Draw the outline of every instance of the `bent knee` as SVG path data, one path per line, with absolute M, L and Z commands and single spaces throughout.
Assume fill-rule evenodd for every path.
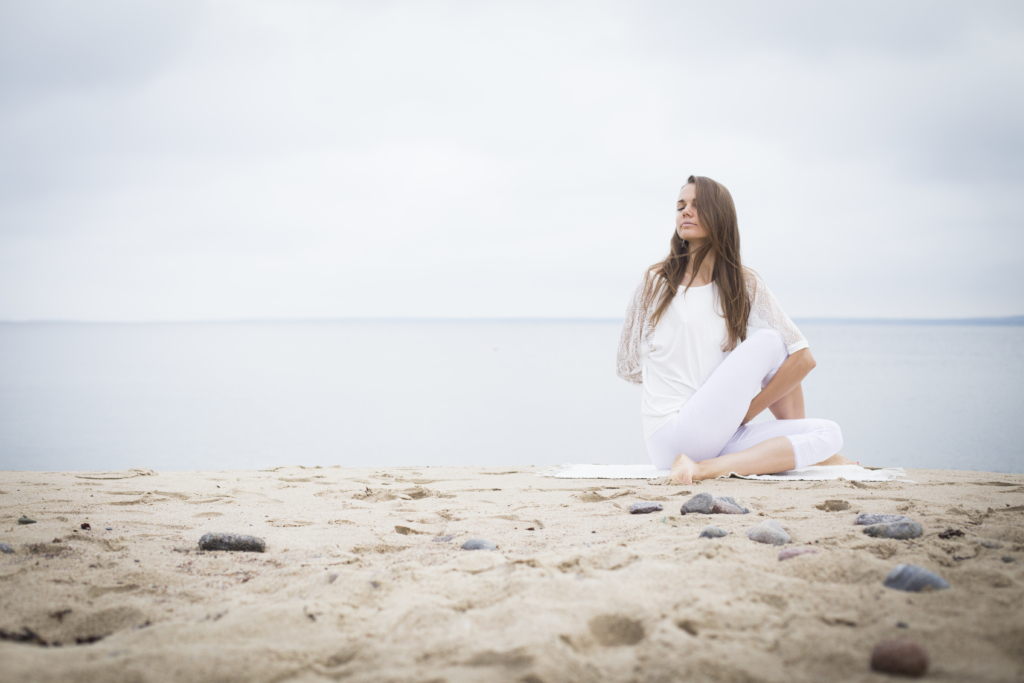
M 837 454 L 843 446 L 843 440 L 841 430 L 838 424 L 829 420 L 821 420 L 821 428 L 825 442 L 828 444 L 829 450 L 831 455 Z

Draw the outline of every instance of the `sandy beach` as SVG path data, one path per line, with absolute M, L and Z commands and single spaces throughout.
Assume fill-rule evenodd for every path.
M 954 681 L 1024 681 L 1024 475 L 942 470 L 907 470 L 914 482 L 768 482 L 722 479 L 685 486 L 635 480 L 566 480 L 536 476 L 537 468 L 443 467 L 364 469 L 286 467 L 259 471 L 0 472 L 1 541 L 14 551 L 0 555 L 0 681 L 524 681 L 879 681 L 868 663 L 876 643 L 900 636 L 919 642 L 931 656 L 928 679 Z M 912 540 L 872 539 L 853 523 L 858 512 L 906 514 L 923 525 L 924 535 Z M 900 562 L 922 566 L 950 581 L 949 589 L 913 594 L 883 587 L 885 576 Z M 764 520 L 777 520 L 793 538 L 787 547 L 808 546 L 819 551 L 780 561 L 780 547 L 752 542 L 744 531 Z M 680 515 L 680 504 L 701 492 L 734 497 L 752 510 L 748 515 Z M 266 553 L 199 551 L 199 538 L 208 531 L 250 534 L 266 540 Z M 631 516 L 627 508 L 636 501 L 660 501 L 665 511 Z M 468 538 L 489 538 L 499 550 L 466 551 L 460 547 Z M 698 537 L 710 523 L 730 532 L 724 539 Z

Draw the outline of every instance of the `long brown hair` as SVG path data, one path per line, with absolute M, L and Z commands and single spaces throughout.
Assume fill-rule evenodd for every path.
M 652 327 L 656 325 L 678 292 L 691 259 L 693 263 L 691 273 L 697 274 L 707 254 L 714 254 L 715 261 L 711 279 L 717 286 L 726 322 L 728 336 L 722 347 L 724 351 L 729 351 L 746 338 L 746 328 L 751 306 L 740 256 L 740 240 L 735 206 L 730 193 L 723 185 L 707 177 L 690 176 L 685 184 L 695 184 L 695 203 L 699 221 L 707 235 L 705 242 L 691 252 L 687 244 L 674 229 L 670 244 L 670 253 L 666 258 L 648 269 L 644 291 L 644 302 L 656 302 L 651 321 Z M 689 288 L 689 282 L 683 292 Z

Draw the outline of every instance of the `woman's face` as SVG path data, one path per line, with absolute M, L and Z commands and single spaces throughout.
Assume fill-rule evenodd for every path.
M 687 184 L 682 187 L 678 198 L 676 220 L 676 231 L 681 239 L 691 242 L 706 239 L 707 235 L 700 223 L 695 203 L 696 195 L 696 184 Z

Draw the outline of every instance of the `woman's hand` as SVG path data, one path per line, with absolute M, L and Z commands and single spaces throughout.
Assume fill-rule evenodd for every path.
M 789 356 L 766 387 L 754 398 L 746 415 L 741 424 L 746 424 L 766 409 L 791 392 L 800 385 L 803 380 L 816 365 L 815 361 L 809 349 L 805 348 L 800 350 Z

